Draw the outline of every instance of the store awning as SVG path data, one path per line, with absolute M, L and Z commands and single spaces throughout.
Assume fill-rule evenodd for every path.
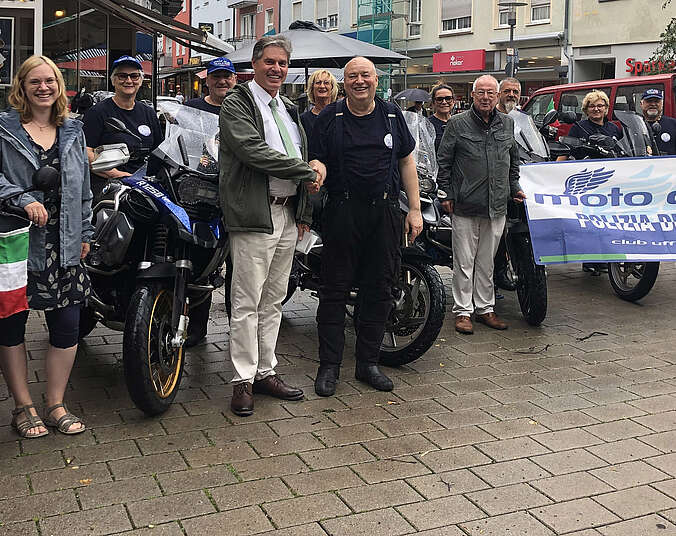
M 98 8 L 123 20 L 142 31 L 153 34 L 158 33 L 168 37 L 179 44 L 202 53 L 220 56 L 234 51 L 234 47 L 207 32 L 180 22 L 127 0 L 87 0 Z

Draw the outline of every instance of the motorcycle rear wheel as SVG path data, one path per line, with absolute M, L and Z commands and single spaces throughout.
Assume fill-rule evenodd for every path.
M 608 275 L 610 283 L 617 296 L 624 300 L 634 302 L 646 296 L 655 284 L 658 275 L 660 263 L 656 262 L 634 263 L 623 262 L 625 263 L 609 263 L 608 270 Z
M 527 234 L 519 234 L 511 238 L 511 261 L 516 277 L 516 289 L 520 307 L 522 314 L 529 325 L 538 326 L 544 321 L 547 313 L 547 283 L 545 266 L 535 264 L 530 238 Z
M 151 285 L 138 288 L 131 297 L 126 320 L 123 341 L 123 362 L 125 379 L 131 397 L 136 406 L 149 416 L 162 414 L 170 407 L 178 392 L 184 364 L 184 355 L 183 348 L 172 348 L 171 341 L 174 334 L 171 324 L 173 301 L 172 291 L 159 285 Z
M 404 292 L 403 308 L 393 309 L 387 322 L 380 354 L 380 363 L 387 366 L 394 367 L 410 363 L 422 356 L 432 346 L 440 331 L 445 317 L 445 291 L 440 275 L 433 266 L 422 262 L 402 260 L 399 288 Z M 355 307 L 355 325 L 358 325 L 357 309 Z M 410 272 L 410 283 L 405 280 Z

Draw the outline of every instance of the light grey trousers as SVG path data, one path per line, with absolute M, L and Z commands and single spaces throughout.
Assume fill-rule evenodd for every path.
M 452 285 L 452 292 L 454 301 L 453 312 L 456 316 L 469 316 L 474 312 L 481 315 L 486 313 L 493 312 L 495 303 L 495 293 L 493 281 L 494 259 L 505 226 L 506 216 L 492 219 L 481 217 L 467 217 L 454 215 L 452 221 L 453 274 Z

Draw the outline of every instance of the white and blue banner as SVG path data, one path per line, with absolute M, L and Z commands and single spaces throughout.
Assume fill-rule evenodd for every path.
M 526 207 L 536 264 L 545 264 L 590 262 L 655 261 L 676 260 L 676 156 L 664 157 L 566 161 L 522 165 L 520 183 L 527 196 Z

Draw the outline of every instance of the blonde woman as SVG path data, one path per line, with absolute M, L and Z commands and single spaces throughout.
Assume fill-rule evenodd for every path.
M 64 434 L 76 434 L 85 431 L 85 425 L 64 406 L 63 399 L 77 350 L 80 309 L 90 292 L 90 282 L 81 261 L 89 251 L 89 242 L 92 235 L 89 165 L 81 122 L 68 118 L 66 90 L 61 72 L 48 57 L 33 55 L 23 63 L 14 77 L 9 96 L 10 109 L 0 114 L 0 198 L 31 188 L 33 171 L 45 165 L 59 170 L 61 184 L 48 193 L 34 192 L 16 197 L 16 203 L 25 210 L 26 216 L 32 223 L 29 247 L 27 296 L 30 309 L 44 311 L 49 332 L 49 342 L 45 362 L 47 384 L 44 423 L 38 416 L 27 384 L 27 359 L 24 338 L 28 310 L 0 320 L 0 367 L 16 405 L 11 424 L 23 438 L 36 438 L 48 434 L 45 424 L 54 427 Z
M 308 137 L 312 134 L 312 130 L 314 126 L 315 120 L 321 111 L 329 104 L 336 101 L 338 93 L 338 83 L 335 77 L 326 69 L 321 69 L 312 73 L 307 82 L 306 91 L 309 101 L 313 104 L 313 108 L 305 112 L 301 116 L 301 121 L 304 129 Z

